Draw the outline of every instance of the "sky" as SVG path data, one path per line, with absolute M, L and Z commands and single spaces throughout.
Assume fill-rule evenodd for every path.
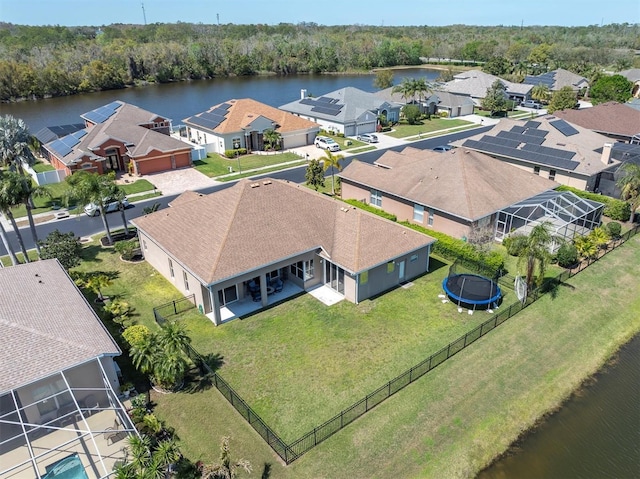
M 439 26 L 456 24 L 477 25 L 552 25 L 577 26 L 619 23 L 640 23 L 640 0 L 617 0 L 610 2 L 599 0 L 537 0 L 533 2 L 514 0 L 457 0 L 450 2 L 438 0 L 357 0 L 314 2 L 306 0 L 52 0 L 0 0 L 0 22 L 28 25 L 99 26 L 116 23 L 141 24 L 148 23 L 170 23 L 181 22 L 211 24 L 258 24 L 267 24 L 312 22 L 322 25 L 347 25 L 356 24 L 381 26 L 420 25 Z

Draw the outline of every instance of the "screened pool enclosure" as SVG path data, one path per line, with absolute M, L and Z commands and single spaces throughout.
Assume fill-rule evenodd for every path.
M 544 222 L 550 223 L 550 231 L 553 237 L 558 238 L 551 246 L 551 252 L 556 252 L 562 242 L 571 241 L 576 236 L 583 236 L 601 224 L 601 217 L 605 204 L 581 198 L 569 191 L 557 191 L 553 190 L 542 193 L 504 209 L 497 214 L 495 239 L 501 241 L 510 234 L 519 235 L 528 235 L 535 226 Z

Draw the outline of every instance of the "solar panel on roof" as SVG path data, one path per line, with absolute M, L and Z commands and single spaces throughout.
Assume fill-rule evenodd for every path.
M 530 120 L 525 123 L 525 127 L 530 128 L 537 128 L 542 124 L 539 122 L 531 120 Z
M 525 143 L 540 144 L 544 141 L 544 138 L 540 137 L 533 136 L 525 134 L 521 134 L 508 131 L 500 131 L 496 136 L 515 140 L 521 143 Z
M 523 133 L 526 129 L 525 127 L 516 125 L 512 127 L 510 131 L 511 131 L 515 133 Z
M 500 137 L 493 137 L 485 135 L 479 140 L 484 142 L 516 148 L 519 146 L 520 142 L 516 140 L 509 139 Z
M 49 144 L 49 148 L 62 157 L 63 157 L 70 153 L 73 149 L 60 140 L 56 140 Z
M 524 133 L 531 136 L 541 137 L 544 138 L 548 133 L 547 131 L 534 128 L 527 128 Z
M 327 108 L 323 106 L 316 106 L 311 109 L 312 113 L 313 112 L 321 113 L 326 115 L 335 116 L 339 114 L 340 110 L 338 109 Z
M 549 156 L 561 158 L 566 159 L 571 159 L 575 156 L 575 152 L 571 151 L 548 147 L 539 145 L 531 144 L 526 144 L 523 146 L 523 150 L 535 152 L 543 154 Z
M 228 112 L 226 108 L 223 108 L 219 107 L 209 112 L 209 113 L 224 117 Z
M 225 102 L 226 103 L 222 103 L 218 108 L 225 108 L 223 109 L 228 110 L 231 106 L 231 105 Z
M 559 131 L 565 136 L 570 136 L 580 133 L 576 129 L 564 120 L 561 119 L 554 121 L 548 123 Z
M 310 105 L 315 105 L 316 103 L 316 101 L 310 98 L 305 98 L 301 100 L 300 101 L 301 104 Z
M 317 99 L 318 103 L 331 103 L 333 100 L 333 98 L 327 97 L 322 96 Z
M 108 104 L 95 109 L 81 116 L 85 118 L 94 123 L 102 123 L 112 116 L 121 105 L 119 102 L 115 101 Z

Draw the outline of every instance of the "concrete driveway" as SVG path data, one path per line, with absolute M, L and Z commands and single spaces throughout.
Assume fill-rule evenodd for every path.
M 191 167 L 146 175 L 142 177 L 150 182 L 165 195 L 179 194 L 188 190 L 196 190 L 217 185 L 219 183 L 196 170 L 195 168 Z

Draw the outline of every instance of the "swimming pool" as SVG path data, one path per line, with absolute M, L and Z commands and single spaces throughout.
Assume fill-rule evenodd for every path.
M 60 460 L 53 464 L 46 467 L 46 474 L 41 478 L 46 479 L 88 479 L 88 478 L 81 461 L 77 454 L 72 455 Z

